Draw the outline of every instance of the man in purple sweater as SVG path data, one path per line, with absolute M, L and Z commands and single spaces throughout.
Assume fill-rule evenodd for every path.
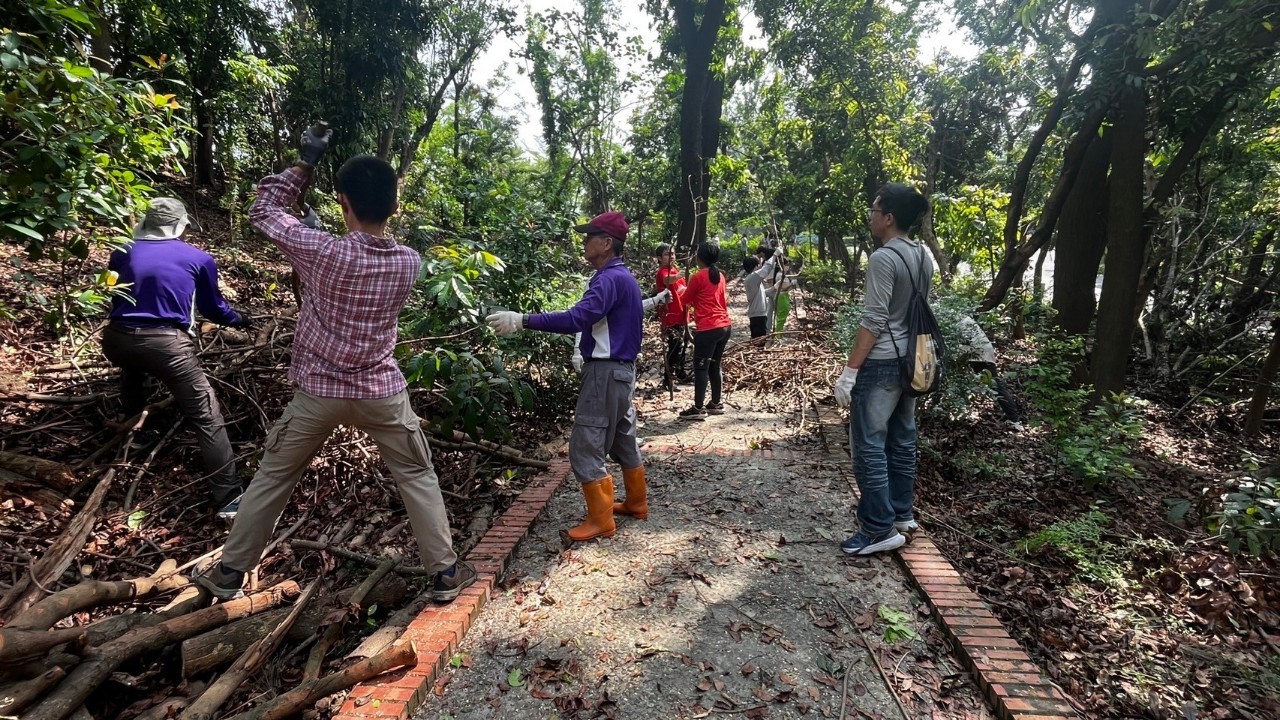
M 641 344 L 643 308 L 640 286 L 621 259 L 629 226 L 621 212 L 607 212 L 574 229 L 584 234 L 584 258 L 596 270 L 582 299 L 568 311 L 525 315 L 510 311 L 495 312 L 485 319 L 500 336 L 526 329 L 568 334 L 581 333 L 578 348 L 585 361 L 569 449 L 570 467 L 582 486 L 588 513 L 586 521 L 568 531 L 569 538 L 578 541 L 615 535 L 614 513 L 648 519 L 645 475 L 636 437 L 636 415 L 634 407 L 635 363 Z M 621 465 L 626 489 L 626 501 L 614 504 L 614 481 L 604 466 L 608 455 Z
M 204 473 L 209 478 L 212 507 L 217 510 L 241 491 L 235 472 L 234 456 L 217 399 L 199 361 L 195 341 L 195 311 L 217 324 L 243 328 L 247 321 L 227 304 L 218 288 L 216 263 L 211 256 L 179 239 L 192 222 L 183 203 L 173 198 L 155 198 L 143 220 L 133 230 L 133 242 L 110 254 L 108 269 L 117 274 L 116 284 L 128 285 L 127 297 L 115 296 L 103 340 L 103 354 L 121 369 L 121 399 L 126 418 L 142 412 L 148 398 L 147 375 L 157 377 L 172 393 L 180 409 L 195 428 L 202 454 Z

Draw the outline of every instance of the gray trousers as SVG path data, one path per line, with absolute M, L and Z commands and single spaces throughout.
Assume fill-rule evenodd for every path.
M 569 457 L 571 469 L 577 479 L 583 484 L 602 479 L 608 474 L 605 468 L 606 456 L 611 457 L 625 469 L 631 469 L 641 466 L 642 462 L 636 437 L 636 415 L 633 399 L 635 383 L 635 364 L 604 360 L 593 360 L 584 364 L 574 423 L 569 443 Z
M 145 407 L 149 395 L 146 380 L 148 374 L 161 381 L 173 395 L 178 406 L 195 429 L 201 450 L 204 470 L 209 479 L 214 505 L 219 507 L 240 493 L 240 485 L 236 478 L 234 456 L 218 401 L 198 359 L 194 340 L 182 330 L 175 328 L 129 328 L 111 324 L 104 330 L 102 351 L 108 360 L 121 369 L 121 394 L 124 413 L 130 418 Z
M 241 501 L 220 561 L 230 569 L 247 571 L 256 566 L 295 487 L 318 450 L 339 424 L 355 427 L 373 438 L 398 487 L 426 570 L 433 573 L 450 568 L 456 561 L 449 521 L 427 441 L 410 403 L 408 391 L 377 399 L 349 399 L 317 397 L 299 390 L 266 437 L 263 461 Z

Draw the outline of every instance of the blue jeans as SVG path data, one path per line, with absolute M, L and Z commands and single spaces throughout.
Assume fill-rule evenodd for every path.
M 860 369 L 852 394 L 850 426 L 850 443 L 855 475 L 860 493 L 857 515 L 862 530 L 875 538 L 888 532 L 895 522 L 913 519 L 913 496 L 917 456 L 915 409 L 915 398 L 903 394 L 897 360 L 866 360 Z

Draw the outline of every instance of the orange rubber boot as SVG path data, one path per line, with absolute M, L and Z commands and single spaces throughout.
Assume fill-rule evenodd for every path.
M 640 520 L 648 520 L 647 488 L 644 466 L 639 467 L 623 470 L 623 476 L 626 494 L 624 502 L 613 504 L 613 514 L 628 515 Z
M 599 537 L 613 537 L 616 531 L 616 527 L 613 516 L 613 496 L 614 490 L 612 477 L 607 475 L 600 480 L 583 484 L 582 489 L 587 508 L 587 519 L 581 524 L 567 531 L 568 536 L 575 541 L 584 541 Z

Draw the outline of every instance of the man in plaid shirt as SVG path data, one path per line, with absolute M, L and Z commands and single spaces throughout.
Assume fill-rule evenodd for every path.
M 261 181 L 250 215 L 251 224 L 281 248 L 306 287 L 295 336 L 289 376 L 298 387 L 292 400 L 267 437 L 263 460 L 246 493 L 221 514 L 235 519 L 220 562 L 199 578 L 201 584 L 222 600 L 239 596 L 244 574 L 256 565 L 293 490 L 312 458 L 337 425 L 355 426 L 373 438 L 397 483 L 426 569 L 434 574 L 433 599 L 446 603 L 476 579 L 475 569 L 459 559 L 453 549 L 450 524 L 425 436 L 410 403 L 406 382 L 393 356 L 398 317 L 420 272 L 421 256 L 386 236 L 387 219 L 398 210 L 396 173 L 385 161 L 369 155 L 350 158 L 336 174 L 336 187 L 349 233 L 341 238 L 308 227 L 289 212 L 309 179 L 313 167 L 326 148 L 331 132 L 319 137 L 309 130 L 304 136 L 299 165 Z

